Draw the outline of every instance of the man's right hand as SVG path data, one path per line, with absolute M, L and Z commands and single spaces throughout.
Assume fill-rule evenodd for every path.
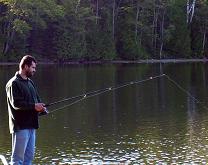
M 36 103 L 35 106 L 35 110 L 39 112 L 40 112 L 44 111 L 45 107 L 44 108 L 45 104 L 43 103 Z

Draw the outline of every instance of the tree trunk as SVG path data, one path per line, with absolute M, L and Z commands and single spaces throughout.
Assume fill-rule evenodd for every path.
M 98 24 L 98 20 L 99 12 L 98 13 L 99 7 L 99 0 L 97 0 L 96 3 L 96 24 Z
M 152 46 L 154 54 L 154 57 L 156 53 L 157 41 L 157 29 L 158 15 L 158 10 L 156 6 L 156 4 L 153 5 L 155 5 L 154 8 L 154 17 L 152 25 L 153 26 L 152 29 Z
M 157 47 L 157 27 L 158 17 L 158 13 L 156 10 L 156 15 L 155 26 L 154 39 L 154 55 L 156 55 L 157 49 L 156 51 Z
M 157 31 L 158 17 L 158 12 L 156 8 L 155 9 L 154 18 L 153 33 L 153 45 L 154 57 L 156 55 L 157 43 Z
M 140 40 L 140 45 L 142 45 L 142 40 L 143 34 L 143 30 L 141 28 L 140 34 L 140 38 L 139 42 Z
M 193 0 L 192 3 L 188 0 L 187 1 L 187 14 L 186 12 L 187 18 L 187 22 L 188 24 L 191 23 L 194 15 L 195 9 L 196 0 Z
M 112 31 L 113 41 L 115 37 L 115 14 L 116 4 L 116 0 L 113 0 L 113 10 L 112 23 Z
M 8 52 L 10 48 L 11 43 L 13 40 L 15 32 L 14 29 L 11 29 L 11 23 L 8 23 L 7 30 L 6 29 L 7 33 L 6 42 L 4 44 L 3 53 L 5 56 Z
M 191 9 L 192 7 L 191 19 L 190 17 L 190 21 L 191 23 L 194 15 L 195 10 L 195 6 L 196 0 L 193 0 L 193 1 Z
M 79 12 L 78 11 L 78 9 L 80 5 L 81 0 L 78 0 L 77 3 L 75 10 L 75 13 Z
M 156 13 L 155 15 L 156 11 L 155 12 L 156 9 L 154 7 L 154 16 L 152 24 L 152 48 L 154 44 L 154 39 L 155 25 L 155 17 Z
M 189 9 L 190 11 L 189 7 L 190 9 L 189 4 L 189 0 L 187 0 L 187 4 L 186 11 L 187 9 L 186 15 L 187 19 L 187 23 L 189 23 Z
M 206 37 L 206 30 L 204 30 L 203 35 L 203 46 L 202 44 L 203 48 L 202 46 L 203 53 L 205 49 Z
M 163 43 L 164 35 L 164 19 L 165 11 L 163 10 L 162 16 L 161 29 L 161 39 L 160 52 L 160 60 L 162 56 L 163 46 L 164 41 Z
M 138 1 L 137 3 L 137 10 L 136 14 L 135 27 L 135 41 L 137 44 L 137 40 L 138 28 L 138 23 L 139 13 L 140 9 Z

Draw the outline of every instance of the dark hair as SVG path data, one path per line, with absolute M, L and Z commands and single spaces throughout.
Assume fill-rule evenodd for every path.
M 19 69 L 23 69 L 25 65 L 29 66 L 29 68 L 32 64 L 32 62 L 37 63 L 36 59 L 30 55 L 27 55 L 23 56 L 23 57 L 20 62 L 19 65 Z

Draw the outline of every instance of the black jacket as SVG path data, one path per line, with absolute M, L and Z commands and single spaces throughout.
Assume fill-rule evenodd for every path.
M 12 133 L 15 131 L 25 129 L 36 129 L 39 127 L 38 120 L 38 113 L 35 109 L 35 103 L 40 102 L 41 102 L 40 98 L 38 94 L 35 86 L 32 80 L 30 79 L 24 80 L 17 72 L 14 77 L 10 79 L 6 85 L 7 100 L 9 117 L 9 123 L 10 133 Z

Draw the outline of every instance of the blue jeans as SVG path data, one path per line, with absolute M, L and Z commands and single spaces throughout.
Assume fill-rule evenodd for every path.
M 11 165 L 31 165 L 34 158 L 35 151 L 35 147 L 36 131 L 35 129 L 25 129 L 23 130 L 19 130 L 13 133 L 12 136 L 12 152 L 11 161 Z

